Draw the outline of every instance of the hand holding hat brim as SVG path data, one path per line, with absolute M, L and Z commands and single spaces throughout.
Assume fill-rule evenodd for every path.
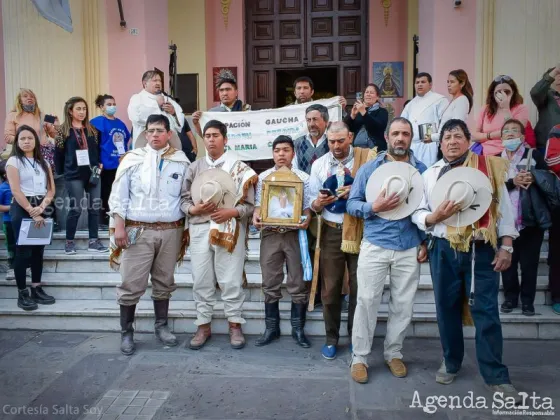
M 393 209 L 379 212 L 375 215 L 388 220 L 399 220 L 409 216 L 418 208 L 422 199 L 424 187 L 422 176 L 414 166 L 404 162 L 391 162 L 383 164 L 373 172 L 368 181 L 366 188 L 366 202 L 375 202 L 378 198 L 384 189 L 387 189 L 389 183 L 393 184 L 398 186 L 398 191 L 394 191 L 398 197 L 399 205 Z M 385 200 L 390 201 L 393 194 L 392 188 L 385 197 Z
M 462 227 L 471 225 L 481 219 L 487 211 L 492 201 L 492 195 L 493 191 L 490 181 L 485 174 L 474 168 L 464 167 L 460 167 L 451 170 L 442 176 L 436 183 L 429 198 L 430 207 L 435 211 L 445 201 L 451 201 L 455 204 L 459 204 L 462 209 L 443 221 L 441 222 L 452 227 Z M 453 188 L 465 186 L 464 192 L 458 199 L 454 199 L 452 192 Z M 467 199 L 466 191 L 471 187 L 474 193 L 470 195 L 467 202 L 461 199 Z

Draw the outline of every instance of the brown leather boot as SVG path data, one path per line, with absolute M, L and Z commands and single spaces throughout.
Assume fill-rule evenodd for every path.
M 195 350 L 201 349 L 205 344 L 211 337 L 211 324 L 210 323 L 204 324 L 198 326 L 196 333 L 191 340 L 189 346 L 190 349 Z
M 241 328 L 241 324 L 229 322 L 229 331 L 231 347 L 234 349 L 242 349 L 245 345 L 245 339 Z

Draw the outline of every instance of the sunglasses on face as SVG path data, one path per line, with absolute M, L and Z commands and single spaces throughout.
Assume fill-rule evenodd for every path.
M 511 82 L 512 80 L 513 79 L 509 76 L 505 75 L 498 75 L 494 80 L 494 82 L 499 83 L 507 82 Z

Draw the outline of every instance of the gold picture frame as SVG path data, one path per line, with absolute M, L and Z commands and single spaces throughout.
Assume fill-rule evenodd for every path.
M 263 180 L 263 184 L 261 202 L 261 223 L 266 226 L 295 227 L 300 224 L 300 220 L 302 213 L 302 206 L 304 185 L 299 177 L 286 167 L 282 167 L 268 176 Z

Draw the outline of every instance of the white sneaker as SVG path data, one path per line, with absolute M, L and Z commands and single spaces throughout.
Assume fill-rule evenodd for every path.
M 32 274 L 31 273 L 31 268 L 27 268 L 26 273 L 26 277 L 27 277 L 31 278 Z
M 15 280 L 15 276 L 14 269 L 8 269 L 6 273 L 6 280 Z
M 522 402 L 522 398 L 519 393 L 512 384 L 505 384 L 491 385 L 485 384 L 485 387 L 494 394 L 496 393 L 500 393 L 503 399 L 503 400 L 511 398 L 514 398 L 516 405 L 518 405 Z
M 446 367 L 445 360 L 443 360 L 441 365 L 440 366 L 440 367 L 436 373 L 436 382 L 442 384 L 447 385 L 451 384 L 454 380 L 456 376 L 456 373 L 448 373 Z

